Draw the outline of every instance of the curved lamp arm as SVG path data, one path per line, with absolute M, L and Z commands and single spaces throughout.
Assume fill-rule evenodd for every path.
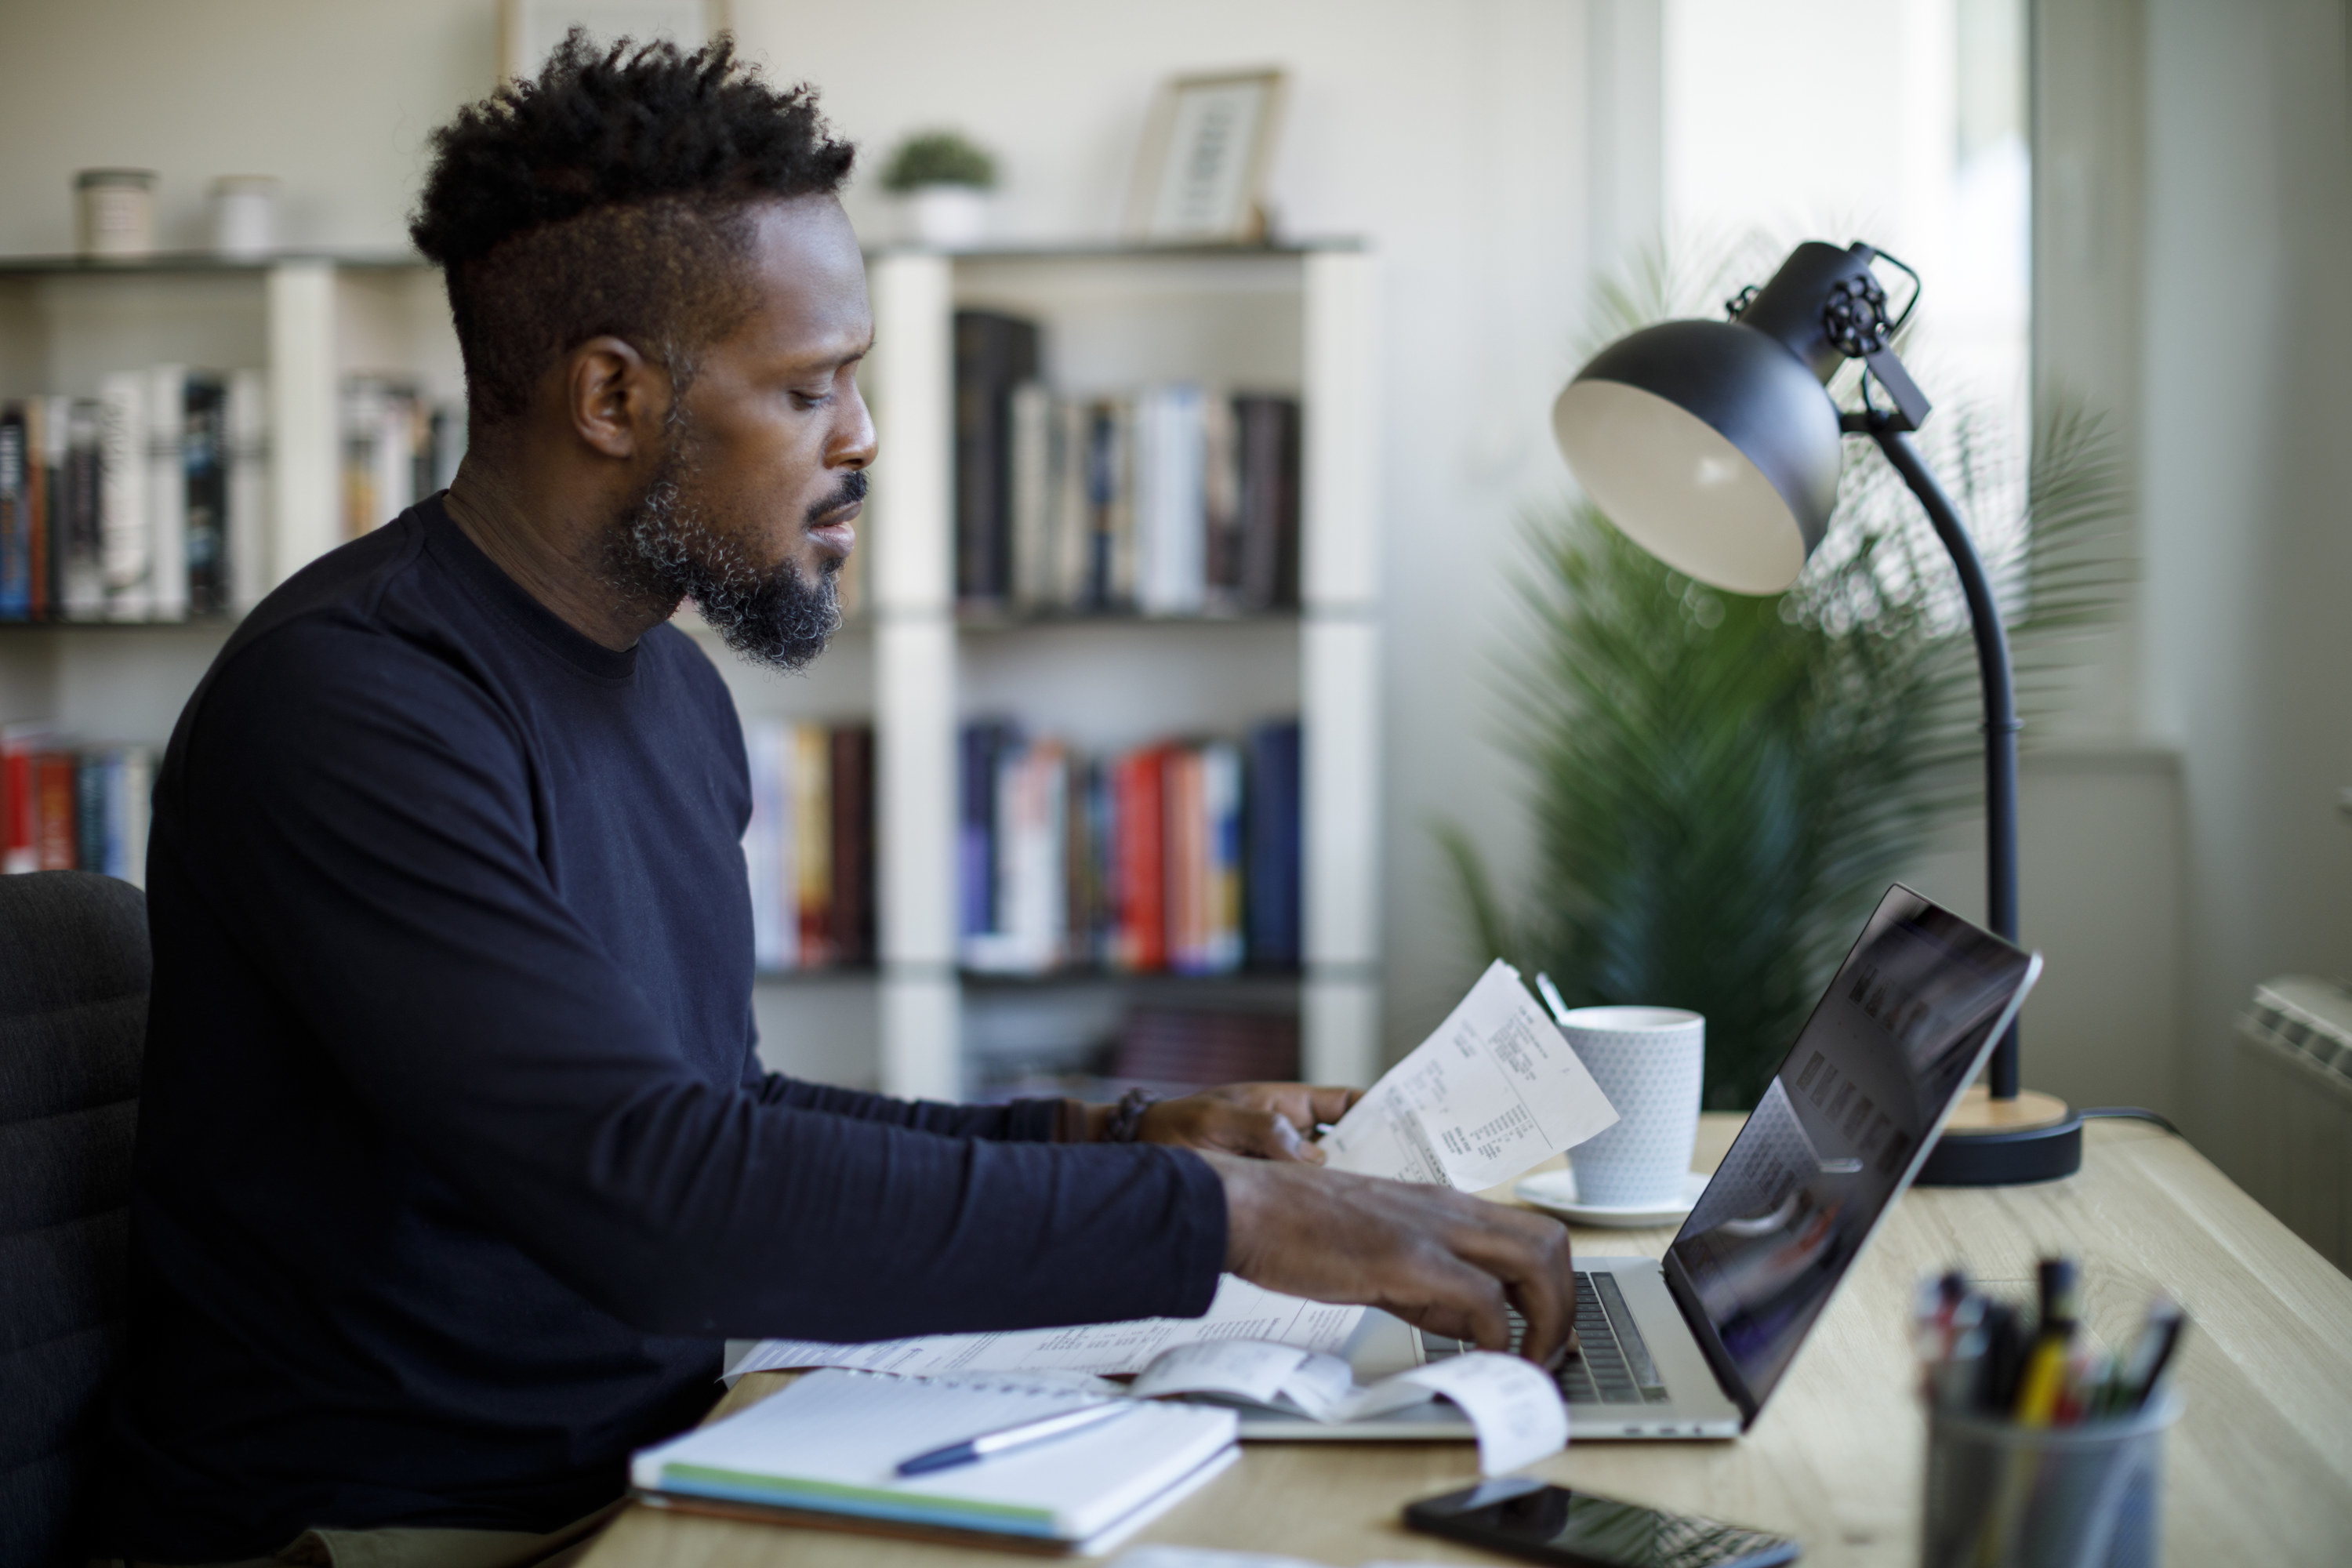
M 1917 499 L 1955 564 L 1970 616 L 1982 685 L 1986 772 L 1988 924 L 1996 934 L 2014 943 L 2018 934 L 2017 752 L 2021 721 L 2017 719 L 2010 658 L 2000 612 L 1983 565 L 1955 508 L 1896 419 L 1867 415 L 1849 417 L 1848 429 L 1871 437 Z M 1996 1048 L 1990 1066 L 1990 1087 L 1993 1098 L 2011 1100 L 2020 1093 L 2019 1030 L 2013 1023 Z

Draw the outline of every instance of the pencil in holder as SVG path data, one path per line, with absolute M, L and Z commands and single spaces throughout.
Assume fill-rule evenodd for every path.
M 2154 1568 L 2159 1561 L 2162 1439 L 2181 1411 L 2179 1394 L 2167 1389 L 2147 1405 L 2119 1417 L 2064 1427 L 2028 1427 L 2008 1421 L 1936 1408 L 1930 1409 L 1923 1558 L 1924 1568 Z

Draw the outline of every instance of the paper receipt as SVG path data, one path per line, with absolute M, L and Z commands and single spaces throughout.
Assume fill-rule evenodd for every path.
M 1438 1029 L 1378 1082 L 1322 1140 L 1328 1168 L 1473 1191 L 1496 1185 L 1614 1124 L 1618 1115 L 1550 1019 L 1544 1015 L 1510 965 L 1496 960 Z
M 1176 1347 L 1160 1353 L 1129 1388 L 1134 1396 L 1207 1394 L 1277 1410 L 1291 1410 L 1324 1423 L 1341 1424 L 1406 1408 L 1437 1396 L 1452 1401 L 1468 1417 L 1476 1432 L 1482 1472 L 1491 1475 L 1517 1469 L 1566 1446 L 1569 1436 L 1569 1413 L 1552 1377 L 1520 1357 L 1487 1352 L 1460 1353 L 1390 1377 L 1368 1387 L 1356 1386 L 1347 1363 L 1337 1356 L 1281 1345 L 1247 1342 L 1209 1342 Z
M 1363 1391 L 1349 1416 L 1355 1418 L 1402 1407 L 1435 1394 L 1452 1401 L 1470 1418 L 1476 1431 L 1482 1473 L 1492 1476 L 1517 1470 L 1567 1446 L 1570 1436 L 1569 1412 L 1553 1376 L 1522 1357 L 1496 1352 L 1473 1352 L 1447 1357 L 1392 1376 Z

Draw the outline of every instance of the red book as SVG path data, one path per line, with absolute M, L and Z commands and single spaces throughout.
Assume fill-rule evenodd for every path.
M 12 724 L 0 731 L 0 873 L 30 872 L 40 868 L 34 760 L 49 737 L 44 726 L 29 724 Z
M 1207 946 L 1207 862 L 1202 759 L 1196 749 L 1186 747 L 1172 750 L 1167 757 L 1163 795 L 1166 823 L 1163 831 L 1169 959 L 1171 967 L 1181 973 L 1198 973 L 1204 967 Z
M 72 752 L 41 752 L 33 758 L 35 805 L 35 842 L 39 869 L 75 869 L 77 865 L 76 805 L 78 761 Z
M 1153 746 L 1127 754 L 1117 763 L 1117 847 L 1118 920 L 1118 958 L 1120 967 L 1134 971 L 1163 970 L 1168 957 L 1163 849 L 1164 816 L 1163 769 L 1169 748 Z

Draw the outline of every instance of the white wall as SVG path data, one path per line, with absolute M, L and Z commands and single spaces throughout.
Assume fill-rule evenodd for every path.
M 2352 232 L 2352 146 L 2347 146 L 2346 8 L 2331 0 L 2247 0 L 2222 10 L 2190 0 L 2151 0 L 2147 9 L 2146 286 L 2143 335 L 2147 577 L 2142 693 L 2147 732 L 2181 749 L 2185 763 L 2189 925 L 2185 1088 L 2206 1127 L 2232 1113 L 2234 1069 L 2225 1029 L 2257 980 L 2287 970 L 2339 977 L 2352 973 L 2352 823 L 2338 807 L 2338 791 L 2352 781 L 2352 452 L 2345 438 L 2352 327 L 2344 258 Z
M 220 174 L 271 174 L 283 179 L 282 237 L 292 246 L 404 250 L 404 216 L 424 163 L 423 137 L 459 102 L 486 94 L 496 79 L 495 0 L 404 0 L 394 5 L 344 0 L 0 0 L 0 254 L 66 254 L 73 246 L 71 175 L 84 166 L 125 165 L 158 171 L 161 240 L 169 248 L 201 245 L 205 184 Z
M 2127 623 L 2106 641 L 2081 710 L 2179 756 L 2182 925 L 2178 1115 L 2201 1144 L 2233 1164 L 2234 1071 L 2226 1032 L 2257 981 L 2283 972 L 2352 974 L 2352 822 L 2337 805 L 2352 767 L 2352 458 L 2341 433 L 2352 408 L 2341 370 L 2352 350 L 2352 306 L 2341 287 L 2352 200 L 2345 8 L 2334 0 L 2046 0 L 2039 22 L 2043 184 L 2037 261 L 2037 365 L 2046 379 L 2094 390 L 2119 416 L 2139 494 L 2137 523 L 2145 576 Z
M 870 171 L 903 132 L 940 123 L 961 127 L 1003 155 L 1002 237 L 1045 240 L 1105 237 L 1113 230 L 1151 89 L 1175 70 L 1275 62 L 1290 70 L 1295 90 L 1272 193 L 1286 233 L 1366 236 L 1384 260 L 1381 515 L 1391 597 L 1386 683 L 1388 1041 L 1409 1046 L 1451 1005 L 1470 967 L 1426 828 L 1441 814 L 1463 821 L 1506 863 L 1523 840 L 1487 739 L 1496 724 L 1481 676 L 1507 603 L 1503 575 L 1517 509 L 1565 483 L 1544 423 L 1551 394 L 1573 367 L 1585 280 L 1585 9 L 1577 0 L 1203 0 L 1181 7 L 1102 0 L 876 0 L 856 6 L 733 0 L 738 37 L 776 77 L 816 83 L 836 127 L 862 143 Z M 286 181 L 285 239 L 295 246 L 396 247 L 433 126 L 493 83 L 495 0 L 185 0 L 0 1 L 0 255 L 69 249 L 71 174 L 83 165 L 125 163 L 159 169 L 164 243 L 200 243 L 203 184 L 221 173 L 275 173 Z M 847 199 L 863 230 L 887 237 L 886 205 L 861 185 Z M 1600 0 L 1639 19 L 1644 0 Z
M 2343 9 L 2329 0 L 2045 0 L 2040 10 L 2037 366 L 2117 412 L 2139 483 L 2147 582 L 2125 626 L 2104 640 L 2069 723 L 2106 759 L 2028 766 L 2027 933 L 2054 958 L 2032 1025 L 2032 1078 L 2082 1099 L 2171 1102 L 2210 1143 L 2227 1123 L 2226 1021 L 2256 978 L 2285 969 L 2352 970 L 2352 825 L 2335 805 L 2352 772 L 2352 615 L 2342 378 L 2352 312 L 2339 285 L 2347 202 Z M 739 32 L 776 73 L 819 83 L 836 121 L 877 159 L 900 132 L 958 123 L 1005 155 L 1004 232 L 1059 239 L 1109 232 L 1152 83 L 1174 69 L 1272 61 L 1290 68 L 1297 89 L 1274 192 L 1290 232 L 1365 234 L 1385 258 L 1382 519 L 1388 560 L 1388 1041 L 1408 1044 L 1444 1010 L 1467 965 L 1425 826 L 1441 813 L 1466 823 L 1504 865 L 1524 847 L 1481 674 L 1507 616 L 1514 514 L 1565 483 L 1542 426 L 1549 393 L 1572 367 L 1591 253 L 1638 239 L 1657 214 L 1659 102 L 1641 76 L 1660 55 L 1659 0 L 1297 0 L 1283 5 L 881 1 L 856 7 L 736 0 Z M 431 127 L 492 82 L 494 0 L 187 0 L 4 1 L 0 16 L 0 254 L 67 249 L 73 169 L 117 162 L 160 169 L 166 243 L 198 240 L 203 183 L 218 173 L 272 172 L 287 180 L 289 241 L 353 248 L 397 247 Z M 1962 903 L 1975 882 L 1963 835 L 1921 878 Z M 1602 54 L 1602 92 L 1587 93 L 1587 30 Z M 2147 745 L 2179 748 L 2179 773 L 2146 760 Z M 878 226 L 882 207 L 858 190 L 852 211 Z M 2177 1016 L 2183 1047 L 2153 1044 Z

